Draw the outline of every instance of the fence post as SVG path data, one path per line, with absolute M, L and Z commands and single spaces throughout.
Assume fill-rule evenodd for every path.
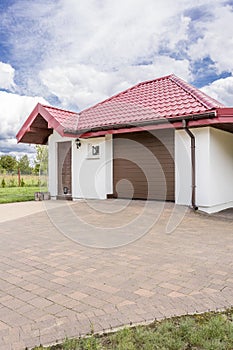
M 20 172 L 20 168 L 18 168 L 18 187 L 20 187 L 21 183 L 21 181 L 20 174 L 21 176 Z

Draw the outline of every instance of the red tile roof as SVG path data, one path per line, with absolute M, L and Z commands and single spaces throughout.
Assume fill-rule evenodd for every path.
M 79 117 L 78 113 L 57 108 L 43 105 L 44 109 L 64 128 L 75 129 L 77 128 L 77 124 Z
M 56 130 L 62 136 L 68 135 L 72 136 L 87 131 L 102 129 L 125 128 L 131 124 L 143 124 L 166 119 L 173 122 L 179 117 L 203 114 L 226 107 L 220 103 L 186 82 L 172 74 L 164 77 L 153 80 L 140 83 L 122 92 L 79 113 L 72 112 L 49 106 L 43 106 L 38 104 L 32 112 L 16 136 L 19 142 L 33 143 L 32 140 L 39 143 L 47 142 L 43 135 L 44 131 L 43 129 L 40 138 L 36 139 L 32 131 L 32 127 L 37 125 L 39 121 L 38 116 L 41 115 L 48 124 L 48 128 Z
M 165 118 L 172 119 L 172 118 L 185 115 L 200 114 L 219 107 L 224 107 L 224 105 L 208 96 L 204 93 L 174 75 L 170 75 L 161 78 L 140 83 L 137 85 L 89 108 L 81 112 L 78 124 L 78 129 L 80 130 L 113 125 L 152 121 Z

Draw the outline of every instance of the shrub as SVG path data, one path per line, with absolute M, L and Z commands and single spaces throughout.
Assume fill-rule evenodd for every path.
M 25 181 L 24 183 L 23 177 L 20 181 L 20 187 L 24 187 L 25 185 Z
M 6 187 L 6 183 L 4 177 L 1 182 L 1 187 L 4 188 Z

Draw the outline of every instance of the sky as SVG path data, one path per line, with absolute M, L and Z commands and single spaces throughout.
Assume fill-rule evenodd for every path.
M 34 146 L 23 144 L 17 144 L 15 136 L 25 120 L 38 102 L 70 110 L 79 111 L 129 87 L 139 82 L 153 79 L 173 73 L 199 88 L 214 98 L 228 106 L 233 106 L 233 0 L 86 0 L 0 0 L 0 154 L 9 154 L 18 157 L 26 153 L 32 158 L 35 153 Z

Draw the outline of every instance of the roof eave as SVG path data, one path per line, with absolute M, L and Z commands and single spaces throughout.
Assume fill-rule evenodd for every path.
M 184 115 L 178 116 L 174 118 L 166 118 L 155 120 L 149 120 L 141 122 L 132 122 L 125 124 L 114 124 L 97 127 L 76 130 L 68 129 L 63 129 L 64 135 L 77 136 L 75 137 L 82 135 L 90 133 L 98 133 L 100 132 L 104 134 L 104 132 L 108 133 L 109 130 L 128 129 L 130 130 L 135 127 L 141 127 L 146 128 L 144 127 L 148 126 L 167 124 L 172 126 L 175 122 L 180 122 L 185 119 L 186 120 L 192 121 L 196 120 L 207 119 L 216 117 L 216 110 L 212 110 L 205 113 L 188 115 Z

